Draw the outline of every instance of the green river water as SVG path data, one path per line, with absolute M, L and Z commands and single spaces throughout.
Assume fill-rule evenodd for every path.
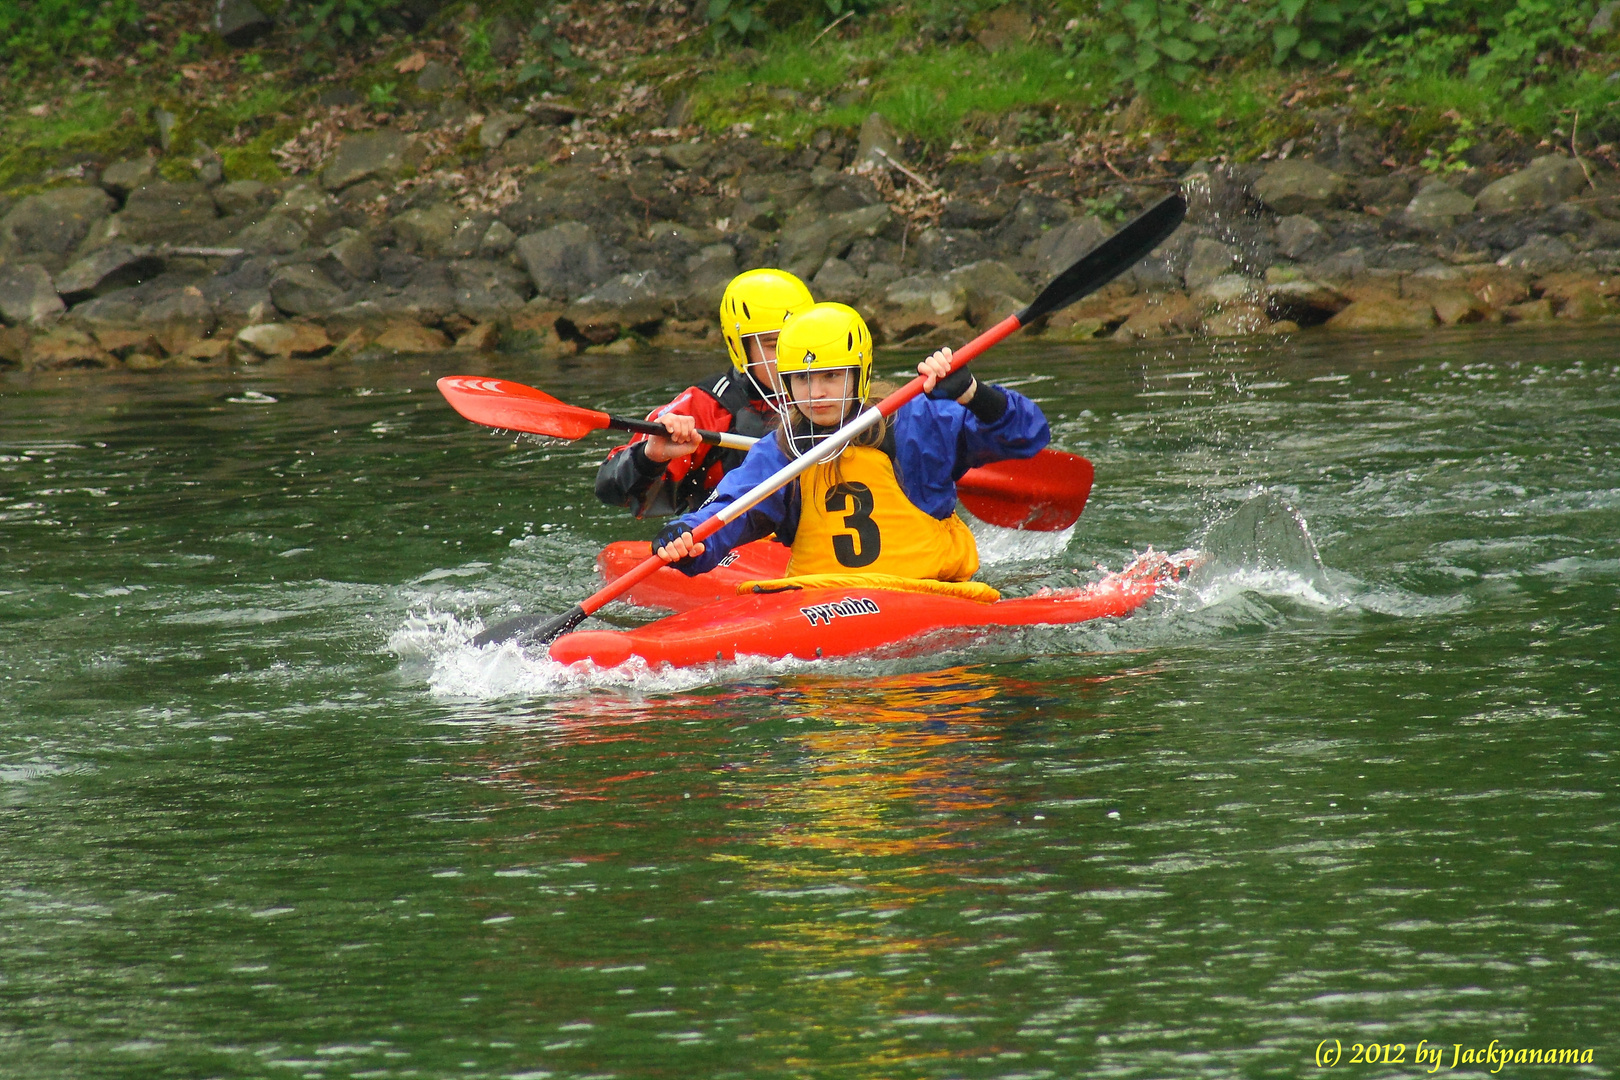
M 713 365 L 713 357 L 420 359 L 331 367 L 293 364 L 207 376 L 0 376 L 0 1077 L 970 1078 L 1620 1075 L 1620 888 L 1616 769 L 1620 745 L 1620 353 L 1612 329 L 1440 336 L 998 349 L 977 366 L 1043 402 L 1058 446 L 1094 460 L 1097 489 L 1072 534 L 982 533 L 986 578 L 1011 593 L 1083 581 L 1149 547 L 1209 551 L 1206 566 L 1128 620 L 1012 633 L 942 652 L 835 664 L 746 662 L 698 672 L 573 672 L 512 646 L 474 651 L 470 634 L 520 610 L 562 610 L 594 588 L 593 556 L 603 542 L 655 531 L 593 500 L 593 468 L 610 441 L 518 442 L 461 421 L 432 389 L 437 375 L 484 371 L 539 386 L 570 402 L 641 412 Z M 1554 1067 L 1471 1059 L 1507 1047 L 1581 1052 Z

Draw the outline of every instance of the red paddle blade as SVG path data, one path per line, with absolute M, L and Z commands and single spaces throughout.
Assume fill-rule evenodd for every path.
M 608 414 L 568 405 L 532 387 L 501 379 L 459 375 L 440 378 L 437 384 L 441 393 L 458 413 L 469 420 L 482 425 L 572 440 L 609 426 Z
M 1060 451 L 1043 450 L 1030 459 L 1000 461 L 971 470 L 958 481 L 958 494 L 962 503 L 980 520 L 1002 527 L 1040 531 L 1060 531 L 1075 524 L 1083 510 L 1093 483 L 1093 466 L 1086 458 Z

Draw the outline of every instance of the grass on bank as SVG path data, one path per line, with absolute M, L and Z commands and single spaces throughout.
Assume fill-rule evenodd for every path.
M 718 131 L 738 122 L 752 123 L 756 133 L 787 143 L 800 143 L 818 128 L 856 130 L 871 111 L 883 113 L 901 132 L 932 146 L 946 146 L 972 136 L 963 125 L 978 127 L 1024 110 L 1045 116 L 1105 109 L 1114 91 L 1111 71 L 1094 56 L 1067 57 L 1053 50 L 1028 45 L 992 54 L 974 44 L 948 44 L 914 52 L 905 51 L 906 38 L 893 31 L 812 46 L 805 35 L 785 33 L 773 40 L 758 63 L 745 67 L 721 65 L 698 81 L 691 91 L 697 120 Z M 1036 127 L 1026 133 L 1033 142 L 1056 133 Z M 783 100 L 790 93 L 800 101 Z
M 170 108 L 179 120 L 171 135 L 171 152 L 160 159 L 160 171 L 171 180 L 188 179 L 192 173 L 191 161 L 198 156 L 198 141 L 217 150 L 230 179 L 276 180 L 281 174 L 270 151 L 293 135 L 300 123 L 287 111 L 294 107 L 300 93 L 284 85 L 265 84 L 211 107 L 192 108 L 139 85 L 112 92 L 82 90 L 57 96 L 46 116 L 32 116 L 25 110 L 14 110 L 0 125 L 0 192 L 22 195 L 73 175 L 68 162 L 90 156 L 110 161 L 156 152 L 160 141 L 154 108 Z M 263 130 L 239 143 L 232 143 L 229 137 L 244 125 Z
M 568 65 L 554 65 L 543 80 L 518 83 L 530 58 L 493 65 L 487 49 L 491 17 L 453 5 L 439 22 L 416 34 L 385 37 L 349 54 L 333 73 L 317 79 L 287 42 L 240 51 L 190 33 L 177 15 L 135 55 L 102 67 L 102 80 L 85 80 L 82 65 L 67 64 L 0 88 L 0 191 L 18 194 L 65 178 L 63 166 L 88 154 L 110 160 L 146 152 L 157 143 L 154 105 L 179 118 L 162 171 L 174 180 L 189 175 L 199 139 L 222 155 L 228 178 L 272 179 L 280 173 L 272 152 L 314 114 L 319 92 L 344 84 L 384 112 L 422 106 L 428 101 L 392 65 L 420 48 L 460 57 L 477 109 L 511 107 L 545 86 L 584 105 L 606 105 L 634 81 L 662 88 L 650 111 L 616 121 L 621 128 L 659 127 L 672 100 L 687 95 L 693 121 L 716 133 L 745 122 L 762 138 L 790 147 L 804 143 L 819 129 L 853 135 L 870 112 L 880 112 L 936 159 L 983 154 L 996 145 L 1041 143 L 1065 133 L 1151 137 L 1176 160 L 1216 155 L 1247 161 L 1311 131 L 1310 110 L 1342 108 L 1361 125 L 1387 133 L 1403 159 L 1441 171 L 1458 167 L 1469 147 L 1489 138 L 1506 149 L 1568 144 L 1578 130 L 1583 153 L 1620 138 L 1620 81 L 1611 81 L 1620 56 L 1592 52 L 1579 68 L 1549 70 L 1532 85 L 1423 68 L 1413 59 L 1279 67 L 1257 61 L 1215 64 L 1180 83 L 1160 81 L 1140 92 L 1118 79 L 1117 62 L 1094 33 L 1036 34 L 1029 43 L 991 54 L 970 37 L 940 38 L 903 17 L 851 19 L 829 34 L 806 22 L 715 52 L 700 37 L 673 51 L 587 62 L 583 45 Z
M 777 34 L 758 62 L 745 66 L 722 65 L 699 79 L 691 89 L 697 119 L 715 132 L 747 122 L 757 134 L 791 146 L 803 143 L 819 128 L 853 132 L 873 110 L 935 152 L 984 148 L 993 136 L 1008 143 L 1007 117 L 1023 113 L 1014 127 L 1020 143 L 1038 143 L 1066 131 L 1118 131 L 1124 105 L 1134 97 L 1114 80 L 1114 61 L 1095 45 L 1072 55 L 1033 45 L 990 54 L 975 44 L 949 44 L 907 53 L 907 38 L 892 32 L 812 45 L 803 32 Z M 1488 136 L 1531 147 L 1545 141 L 1567 146 L 1578 116 L 1583 148 L 1620 139 L 1620 81 L 1595 71 L 1562 71 L 1529 91 L 1444 72 L 1405 72 L 1369 63 L 1321 70 L 1250 65 L 1197 74 L 1182 84 L 1163 82 L 1145 91 L 1131 121 L 1171 140 L 1179 159 L 1218 154 L 1247 161 L 1311 131 L 1310 110 L 1341 108 L 1365 128 L 1391 130 L 1410 161 L 1454 157 L 1459 140 L 1471 145 Z

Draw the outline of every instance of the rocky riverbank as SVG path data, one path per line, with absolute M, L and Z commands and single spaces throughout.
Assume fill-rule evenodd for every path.
M 614 355 L 649 347 L 719 347 L 713 315 L 724 283 L 745 268 L 780 265 L 807 279 L 816 295 L 860 307 L 883 343 L 917 348 L 958 342 L 1022 305 L 1046 280 L 1106 234 L 1116 220 L 1181 184 L 1192 204 L 1186 227 L 1128 276 L 1030 331 L 1056 340 L 1424 328 L 1483 321 L 1595 320 L 1620 314 L 1620 183 L 1606 164 L 1549 151 L 1527 162 L 1475 168 L 1450 182 L 1419 170 L 1369 162 L 1350 145 L 1318 140 L 1313 157 L 1238 165 L 1158 162 L 1127 177 L 1106 160 L 1090 161 L 1072 137 L 936 167 L 910 164 L 888 123 L 874 113 L 856 137 L 822 131 L 801 151 L 775 149 L 740 128 L 720 138 L 677 126 L 628 135 L 603 135 L 562 102 L 532 101 L 526 110 L 479 115 L 460 105 L 395 126 L 343 125 L 343 106 L 283 155 L 298 174 L 276 183 L 227 179 L 215 163 L 200 161 L 195 182 L 164 182 L 150 157 L 87 166 L 68 184 L 0 203 L 0 365 L 34 370 L 218 366 L 266 359 L 509 347 Z M 1117 174 L 1109 199 L 1086 198 L 1100 172 Z M 453 146 L 457 168 L 433 166 Z

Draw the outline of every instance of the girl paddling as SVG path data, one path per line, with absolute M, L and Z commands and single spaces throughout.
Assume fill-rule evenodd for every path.
M 660 555 L 691 576 L 713 569 L 735 547 L 772 534 L 792 548 L 789 576 L 861 573 L 950 582 L 966 582 L 978 568 L 977 544 L 955 511 L 955 483 L 968 469 L 1002 459 L 1031 457 L 1049 442 L 1049 428 L 1038 406 L 1017 392 L 980 382 L 965 369 L 946 376 L 951 352 L 943 349 L 918 365 L 928 397 L 913 399 L 831 460 L 817 465 L 700 544 L 693 541 L 690 530 L 867 409 L 873 361 L 871 336 L 860 314 L 843 304 L 821 303 L 787 323 L 777 342 L 777 367 L 792 401 L 780 431 L 752 447 L 742 464 L 727 474 L 703 508 L 671 521 L 653 543 Z
M 627 507 L 639 518 L 648 513 L 665 515 L 689 512 L 703 504 L 725 473 L 741 463 L 743 452 L 703 444 L 695 433 L 699 428 L 757 437 L 774 428 L 784 397 L 774 366 L 777 333 L 795 315 L 814 304 L 808 288 L 794 275 L 778 269 L 755 269 L 737 276 L 727 287 L 720 304 L 720 325 L 731 363 L 729 368 L 691 387 L 647 417 L 664 425 L 667 435 L 640 435 L 611 452 L 599 469 L 594 490 L 603 503 Z

